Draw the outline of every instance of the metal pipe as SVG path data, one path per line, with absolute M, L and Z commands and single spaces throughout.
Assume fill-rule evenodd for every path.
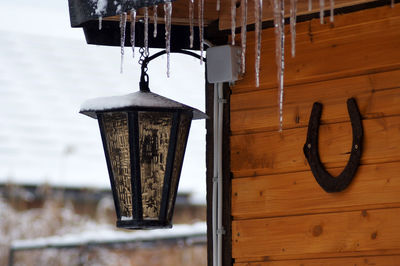
M 205 39 L 204 40 L 204 44 L 209 47 L 213 47 L 214 46 L 209 40 Z
M 218 262 L 217 238 L 217 212 L 218 208 L 217 203 L 217 193 L 218 185 L 217 181 L 218 175 L 218 110 L 218 86 L 219 86 L 216 82 L 214 85 L 214 100 L 213 123 L 213 148 L 214 152 L 213 159 L 213 183 L 212 206 L 212 224 L 213 246 L 213 266 L 217 266 Z
M 218 194 L 218 198 L 217 207 L 218 215 L 217 219 L 218 225 L 217 230 L 218 236 L 217 240 L 218 242 L 217 247 L 218 245 L 218 266 L 222 266 L 222 236 L 224 233 L 224 229 L 222 223 L 222 209 L 223 205 L 222 200 L 223 192 L 222 181 L 223 177 L 222 160 L 222 151 L 223 129 L 223 109 L 225 101 L 223 95 L 223 83 L 218 83 Z

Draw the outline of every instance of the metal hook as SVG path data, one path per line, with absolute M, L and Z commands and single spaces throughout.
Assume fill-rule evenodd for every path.
M 139 63 L 141 66 L 140 90 L 140 91 L 145 92 L 150 92 L 149 85 L 148 87 L 149 79 L 147 72 L 148 68 L 148 63 L 154 59 L 162 55 L 167 53 L 165 49 L 151 56 L 150 57 L 148 52 L 145 48 L 141 47 L 139 50 L 141 54 L 139 61 Z M 206 62 L 206 59 L 195 53 L 190 51 L 177 49 L 179 50 L 174 50 L 170 52 L 173 53 L 179 53 L 189 55 L 200 59 Z
M 148 68 L 147 66 L 148 62 L 149 54 L 148 50 L 143 47 L 142 46 L 139 50 L 140 54 L 139 63 L 141 66 L 141 76 L 139 85 L 140 87 L 140 91 L 145 92 L 150 92 L 149 85 L 148 87 L 149 82 L 149 78 L 147 72 Z

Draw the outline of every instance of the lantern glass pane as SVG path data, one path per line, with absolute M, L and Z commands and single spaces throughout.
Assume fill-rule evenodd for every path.
M 112 169 L 116 192 L 117 192 L 118 201 L 121 219 L 132 219 L 132 215 L 133 211 L 132 206 L 132 197 L 131 176 L 130 153 L 129 142 L 128 119 L 127 113 L 121 112 L 116 112 L 114 113 L 105 113 L 103 116 L 103 121 L 105 136 L 107 140 L 107 146 Z
M 173 166 L 171 180 L 171 185 L 169 197 L 168 208 L 168 220 L 172 219 L 173 212 L 173 208 L 177 191 L 178 185 L 179 180 L 181 172 L 184 155 L 185 151 L 192 118 L 192 116 L 186 113 L 182 113 L 180 118 L 180 122 L 178 128 L 177 141 Z
M 140 160 L 141 189 L 142 195 L 143 219 L 147 219 L 150 220 L 159 218 L 161 205 L 162 196 L 169 146 L 173 117 L 172 113 L 160 112 L 139 112 L 138 116 L 139 124 L 139 138 Z

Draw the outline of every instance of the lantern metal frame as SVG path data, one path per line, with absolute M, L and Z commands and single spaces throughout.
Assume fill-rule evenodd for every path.
M 142 57 L 140 61 L 142 65 L 141 70 L 140 87 L 140 91 L 135 93 L 134 97 L 141 99 L 150 98 L 157 98 L 170 104 L 157 106 L 156 105 L 148 106 L 133 105 L 116 108 L 112 108 L 104 110 L 88 109 L 83 108 L 80 112 L 93 118 L 97 118 L 100 130 L 114 201 L 117 218 L 116 226 L 121 228 L 132 229 L 145 229 L 168 228 L 172 228 L 172 220 L 183 161 L 192 119 L 207 118 L 205 114 L 198 110 L 171 100 L 150 92 L 148 85 L 149 81 L 147 73 L 147 66 L 150 61 L 166 53 L 166 51 L 161 51 L 151 56 Z M 161 195 L 158 218 L 144 218 L 143 211 L 142 183 L 141 164 L 141 156 L 139 140 L 140 136 L 139 123 L 139 112 L 149 112 L 166 113 L 171 114 L 171 121 L 168 147 L 166 156 L 164 176 L 161 177 L 163 181 L 161 189 Z M 130 194 L 132 205 L 132 216 L 123 218 L 120 207 L 120 193 L 117 189 L 116 178 L 113 167 L 111 153 L 109 149 L 107 136 L 103 118 L 108 113 L 122 113 L 126 114 L 127 122 L 130 168 Z M 206 59 L 193 52 L 182 50 L 172 51 L 172 52 L 190 55 L 205 61 Z M 186 128 L 180 129 L 182 123 L 186 124 Z M 184 140 L 179 147 L 177 142 Z M 178 166 L 174 166 L 174 162 L 179 162 Z M 174 186 L 170 183 L 174 181 Z
M 155 111 L 154 109 L 136 108 L 124 108 L 112 110 L 114 112 L 125 112 L 128 116 L 129 143 L 131 164 L 132 200 L 133 220 L 121 220 L 121 213 L 119 208 L 117 190 L 116 191 L 115 177 L 113 172 L 106 139 L 103 122 L 103 114 L 107 112 L 97 112 L 99 126 L 103 144 L 112 190 L 118 220 L 117 227 L 133 229 L 160 228 L 171 228 L 172 226 L 170 217 L 167 217 L 168 213 L 168 201 L 173 200 L 172 207 L 170 211 L 172 217 L 177 194 L 177 188 L 171 187 L 172 165 L 175 155 L 176 144 L 178 132 L 179 119 L 181 114 L 184 113 L 192 120 L 193 116 L 192 112 L 176 109 L 156 109 L 157 112 L 165 112 L 173 114 L 173 119 L 167 155 L 166 166 L 161 202 L 160 214 L 157 220 L 149 220 L 143 219 L 143 211 L 142 200 L 141 183 L 142 177 L 140 171 L 139 138 L 135 136 L 139 136 L 138 111 Z M 174 198 L 170 200 L 171 189 L 175 189 Z M 187 137 L 184 145 L 186 150 Z M 177 181 L 179 183 L 180 172 Z M 191 129 L 189 125 L 188 131 Z

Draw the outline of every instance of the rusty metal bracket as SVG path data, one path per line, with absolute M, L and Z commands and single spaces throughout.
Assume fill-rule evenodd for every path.
M 303 148 L 303 151 L 307 159 L 313 174 L 317 182 L 325 191 L 329 193 L 342 191 L 347 188 L 352 181 L 355 174 L 359 166 L 362 153 L 362 147 L 363 133 L 362 118 L 356 102 L 354 98 L 347 99 L 347 106 L 352 126 L 353 140 L 349 160 L 343 171 L 336 177 L 331 176 L 326 170 L 320 160 L 318 145 L 319 128 L 322 111 L 322 104 L 318 102 L 314 103 L 309 122 L 306 142 Z

